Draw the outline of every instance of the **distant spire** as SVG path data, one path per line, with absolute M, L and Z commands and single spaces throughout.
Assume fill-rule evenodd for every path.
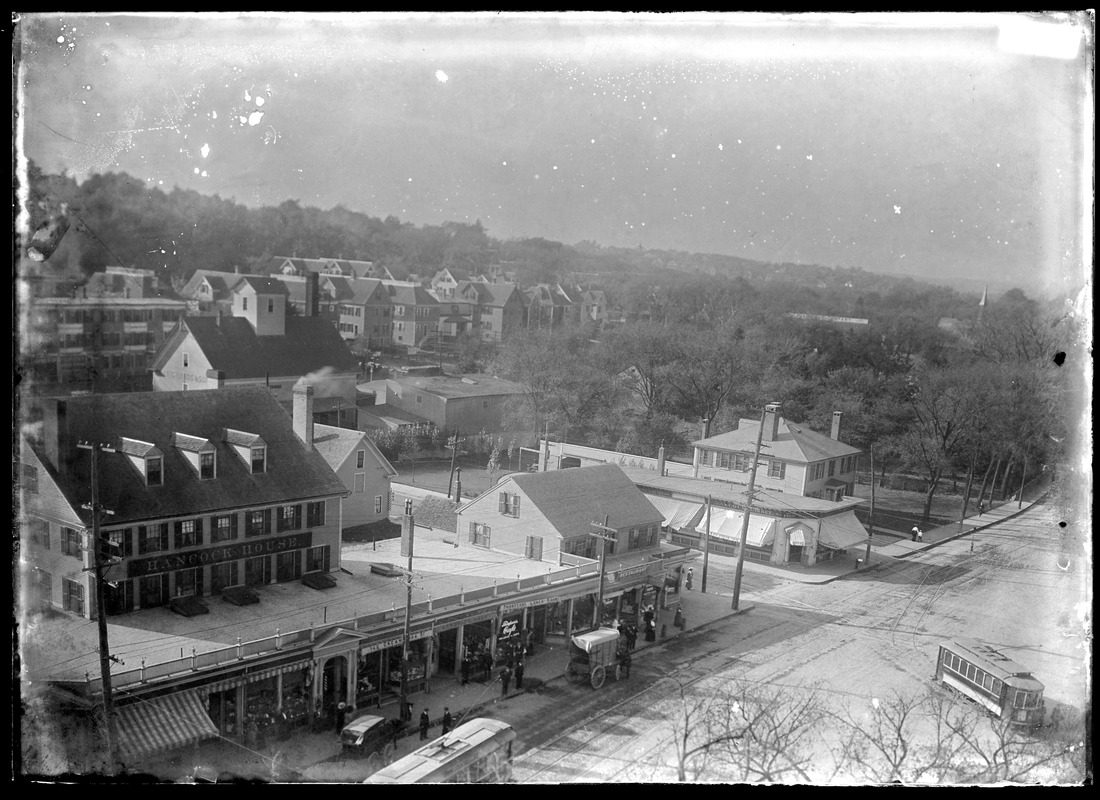
M 983 293 L 979 303 L 979 307 L 985 307 L 987 304 L 987 285 L 983 289 Z

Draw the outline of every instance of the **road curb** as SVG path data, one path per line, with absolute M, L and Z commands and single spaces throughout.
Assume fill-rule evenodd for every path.
M 916 554 L 926 552 L 945 543 L 967 536 L 990 527 L 994 525 L 1019 516 L 1044 500 L 1050 492 L 1049 488 L 1033 501 L 1007 515 L 984 524 L 975 526 L 963 531 L 929 544 L 919 549 L 912 550 L 907 553 L 894 556 L 896 558 L 908 558 Z

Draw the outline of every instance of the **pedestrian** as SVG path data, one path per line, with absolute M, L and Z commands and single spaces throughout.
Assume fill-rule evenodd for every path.
M 674 627 L 678 629 L 682 629 L 683 625 L 683 617 L 681 608 L 678 604 L 675 614 L 674 621 Z
M 919 529 L 917 531 L 917 542 L 923 542 L 923 531 Z
M 413 715 L 413 705 L 411 702 L 406 700 L 404 704 L 402 716 L 402 720 L 406 722 L 411 722 Z
M 647 642 L 656 642 L 656 627 L 654 621 L 650 620 L 646 625 L 645 640 Z
M 693 586 L 693 569 L 689 568 L 687 571 L 686 580 L 686 586 L 687 590 L 692 590 Z
M 470 662 L 468 656 L 464 655 L 461 662 L 461 685 L 466 686 L 469 680 L 470 666 Z
M 916 542 L 918 537 L 919 529 L 915 524 L 911 531 L 911 541 Z
M 984 500 L 979 500 L 978 507 L 978 516 L 981 517 L 984 511 L 985 505 Z
M 523 686 L 524 667 L 524 663 L 521 659 L 516 665 L 514 674 L 515 674 L 516 687 L 517 691 L 522 690 Z
M 345 702 L 340 702 L 337 707 L 336 718 L 336 730 L 338 734 L 342 731 L 345 725 L 347 709 L 347 706 Z
M 428 740 L 428 733 L 430 726 L 430 716 L 429 711 L 426 707 L 421 713 L 419 726 L 420 732 L 420 740 Z
M 620 653 L 620 675 L 623 677 L 629 677 L 632 660 L 628 650 Z
M 510 683 L 512 676 L 512 670 L 506 665 L 501 670 L 499 674 L 499 679 L 502 686 L 502 697 L 506 697 L 508 693 Z
M 449 712 L 449 708 L 445 707 L 441 722 L 442 734 L 445 735 L 450 732 L 453 726 L 452 714 Z
M 635 649 L 638 632 L 637 626 L 632 624 L 627 629 L 627 639 L 628 647 L 631 651 Z

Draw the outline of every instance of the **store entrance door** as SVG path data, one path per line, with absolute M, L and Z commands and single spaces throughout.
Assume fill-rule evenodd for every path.
M 347 674 L 347 661 L 345 656 L 334 656 L 326 662 L 323 674 L 323 693 L 322 697 L 323 707 L 326 712 L 334 711 L 339 702 L 345 701 Z
M 457 650 L 457 629 L 442 632 L 438 636 L 439 649 L 438 656 L 438 666 L 440 671 L 445 671 L 455 674 L 458 665 Z

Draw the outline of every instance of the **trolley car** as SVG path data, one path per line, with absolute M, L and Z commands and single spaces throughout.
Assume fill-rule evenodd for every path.
M 936 671 L 936 681 L 953 689 L 983 706 L 1000 719 L 1006 719 L 1013 725 L 1031 728 L 1042 725 L 1044 717 L 1043 684 L 1032 676 L 1030 670 L 986 644 L 971 638 L 940 642 Z
M 624 657 L 620 652 L 620 636 L 617 630 L 602 628 L 592 632 L 572 637 L 570 645 L 570 659 L 567 667 L 566 678 L 573 683 L 588 681 L 594 689 L 600 688 L 604 683 L 609 672 L 618 680 L 621 676 L 621 662 Z M 629 658 L 629 653 L 624 656 Z
M 512 780 L 514 730 L 505 722 L 488 718 L 478 718 L 466 722 L 371 775 L 364 783 L 504 783 Z

